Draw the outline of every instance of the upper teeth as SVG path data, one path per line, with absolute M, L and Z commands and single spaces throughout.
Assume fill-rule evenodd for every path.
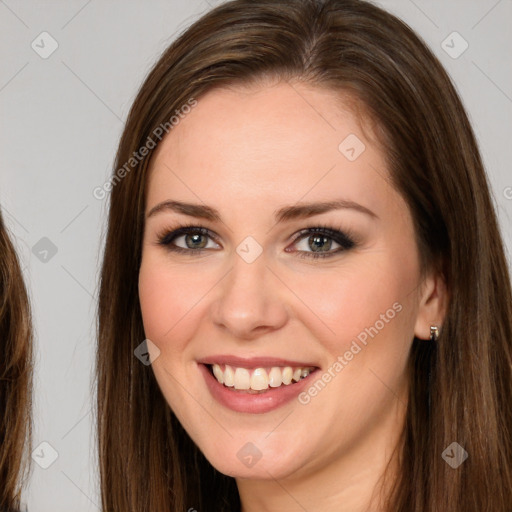
M 256 368 L 252 370 L 244 368 L 225 365 L 224 369 L 218 364 L 212 364 L 213 374 L 218 381 L 228 387 L 233 387 L 239 390 L 247 390 L 251 389 L 257 391 L 268 389 L 269 387 L 277 387 L 291 384 L 292 380 L 296 382 L 303 378 L 307 377 L 314 368 L 308 367 L 299 367 L 293 368 L 288 366 L 284 367 Z

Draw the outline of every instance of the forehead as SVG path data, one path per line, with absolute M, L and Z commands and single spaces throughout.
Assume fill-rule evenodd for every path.
M 209 203 L 230 198 L 246 201 L 247 206 L 257 201 L 295 202 L 303 200 L 325 199 L 334 194 L 353 194 L 370 202 L 376 202 L 387 179 L 384 156 L 372 139 L 366 138 L 369 132 L 366 124 L 363 132 L 360 117 L 353 112 L 354 99 L 331 90 L 295 83 L 282 82 L 272 85 L 235 86 L 214 89 L 198 99 L 198 103 L 169 133 L 158 146 L 152 160 L 148 186 L 148 202 L 164 201 L 171 192 L 186 200 L 208 197 Z

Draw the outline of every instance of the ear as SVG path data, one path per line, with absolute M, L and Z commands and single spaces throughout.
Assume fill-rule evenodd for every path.
M 437 326 L 440 331 L 445 318 L 448 302 L 448 292 L 444 278 L 441 274 L 431 274 L 423 281 L 419 298 L 418 311 L 415 325 L 414 334 L 417 338 L 426 340 L 430 339 L 430 326 Z

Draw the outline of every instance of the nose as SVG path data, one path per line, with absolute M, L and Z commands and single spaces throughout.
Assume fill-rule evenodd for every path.
M 221 281 L 216 289 L 217 294 L 211 305 L 211 312 L 213 323 L 231 337 L 236 339 L 251 340 L 265 334 L 281 328 L 286 324 L 289 316 L 285 296 L 285 286 L 273 270 L 269 268 L 263 255 L 249 264 L 236 254 L 233 258 L 233 265 L 230 272 Z

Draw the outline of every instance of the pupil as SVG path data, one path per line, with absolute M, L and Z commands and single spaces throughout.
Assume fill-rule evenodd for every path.
M 325 246 L 326 242 L 330 242 L 330 238 L 323 236 L 319 236 L 317 235 L 309 238 L 313 240 L 313 242 L 309 244 L 311 249 L 312 249 L 316 252 L 322 252 L 315 249 L 321 249 L 324 244 Z M 327 249 L 331 248 L 330 247 L 330 243 L 327 243 Z
M 204 236 L 201 234 L 193 234 L 191 235 L 187 235 L 186 239 L 187 245 L 190 248 L 198 248 L 196 247 L 202 248 L 206 245 L 203 239 L 203 243 L 199 245 L 196 243 Z M 192 239 L 192 244 L 189 244 L 189 239 Z

